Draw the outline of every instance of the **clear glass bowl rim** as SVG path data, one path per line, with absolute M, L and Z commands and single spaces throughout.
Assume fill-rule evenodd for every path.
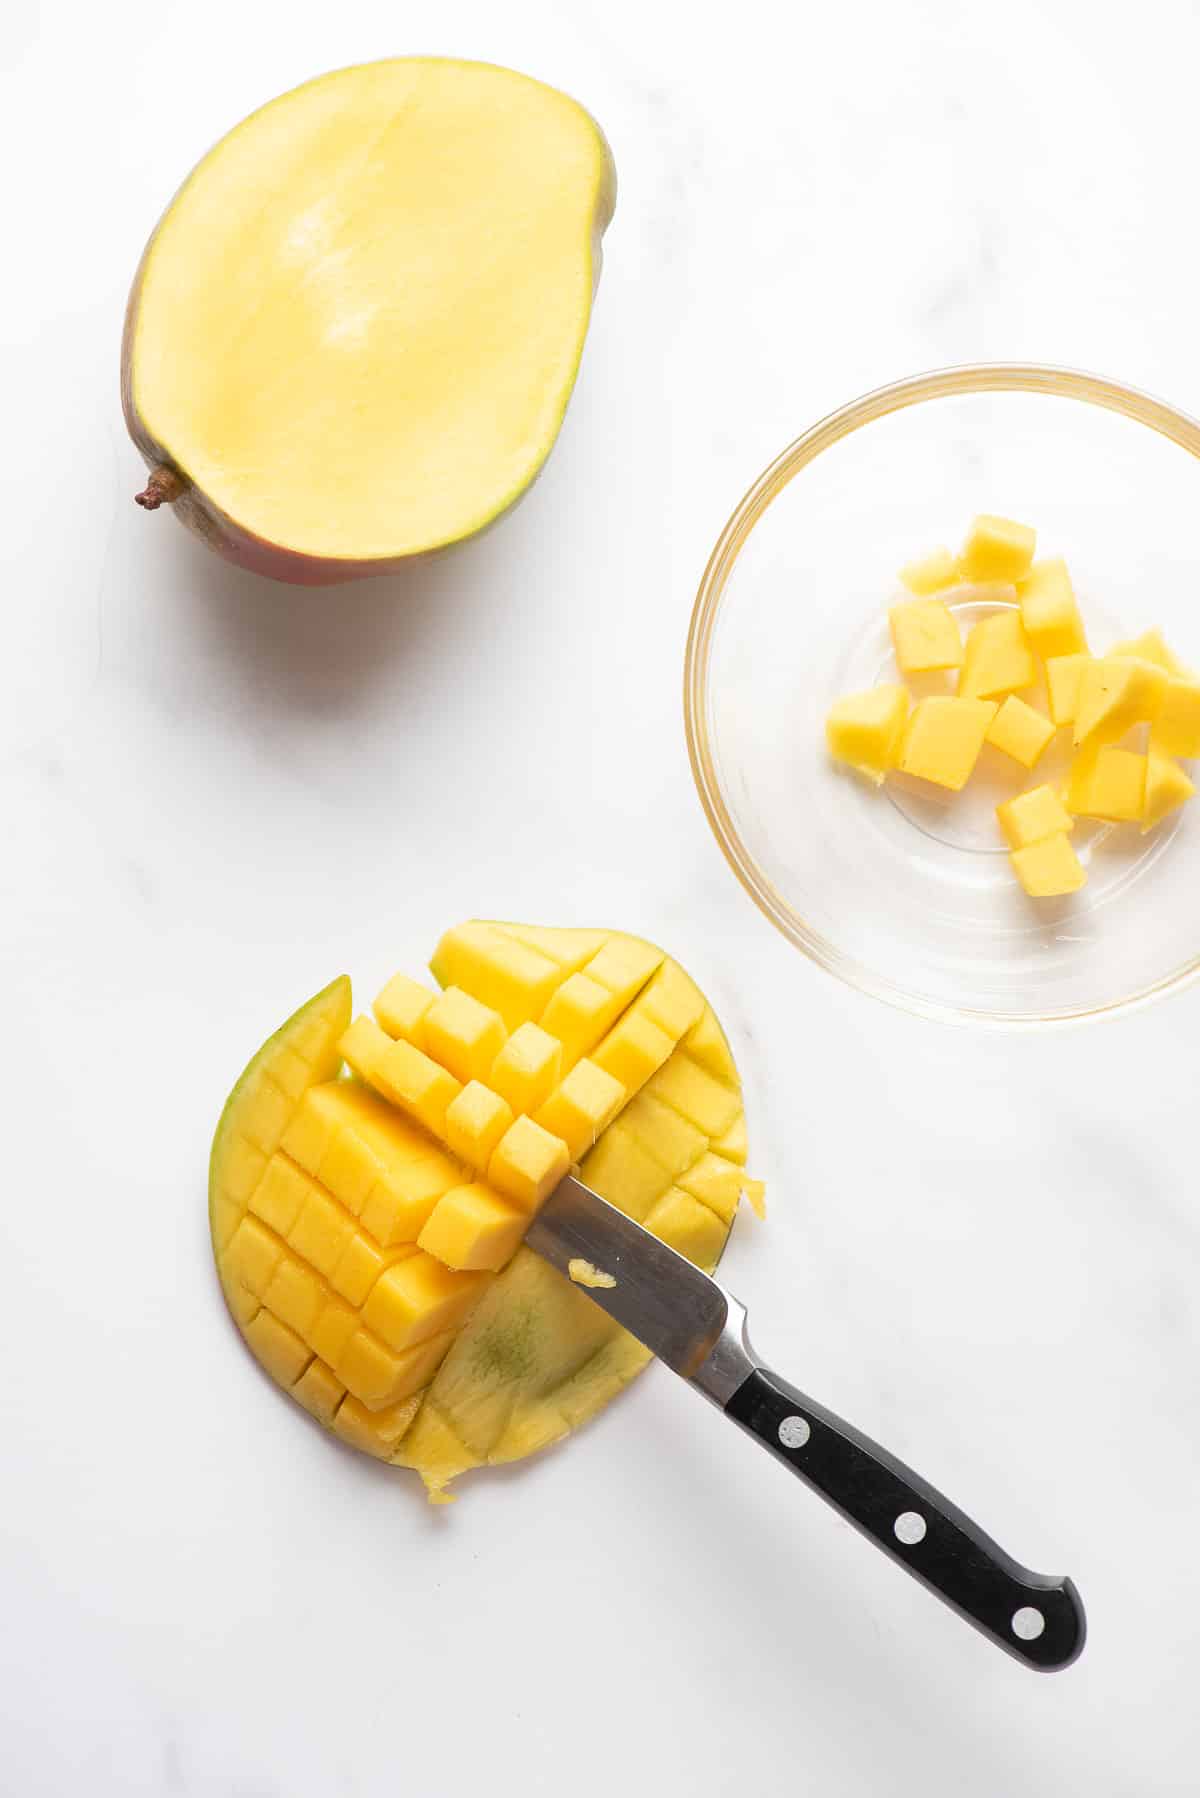
M 708 729 L 709 670 L 713 636 L 726 585 L 746 539 L 771 502 L 796 475 L 824 451 L 873 421 L 929 400 L 991 392 L 1038 393 L 1086 402 L 1147 426 L 1200 459 L 1200 423 L 1162 400 L 1112 379 L 1072 368 L 1032 363 L 981 363 L 946 367 L 907 377 L 864 394 L 823 418 L 785 448 L 749 488 L 724 527 L 705 568 L 692 613 L 685 654 L 684 713 L 688 755 L 700 800 L 719 847 L 743 888 L 784 937 L 817 964 L 859 990 L 922 1017 L 957 1023 L 1019 1028 L 1042 1024 L 1069 1024 L 1122 1012 L 1185 986 L 1200 973 L 1200 953 L 1158 981 L 1100 1006 L 1008 1014 L 954 1006 L 928 999 L 872 971 L 804 921 L 766 877 L 738 833 L 721 791 Z

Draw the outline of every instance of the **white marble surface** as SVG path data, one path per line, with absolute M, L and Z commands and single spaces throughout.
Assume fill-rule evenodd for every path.
M 3 1497 L 0 1507 L 0 1788 L 9 1793 L 254 1795 L 632 1793 L 1174 1798 L 1197 1791 L 1200 1235 L 1193 1172 L 1198 991 L 1107 1026 L 1043 1039 L 964 1035 L 893 1014 L 814 971 L 749 907 L 710 841 L 687 774 L 678 702 L 683 639 L 699 570 L 731 503 L 776 450 L 824 410 L 884 379 L 948 360 L 1025 356 L 1102 368 L 1200 411 L 1194 109 L 1200 14 L 1172 3 L 1119 11 L 1066 0 L 687 9 L 619 0 L 448 0 L 431 16 L 386 5 L 60 4 L 8 9 L 0 113 L 6 184 L 3 693 L 0 722 L 6 1175 L 0 1211 Z M 1038 1680 L 968 1632 L 662 1371 L 572 1444 L 433 1513 L 403 1481 L 332 1447 L 251 1373 L 221 1312 L 205 1247 L 204 1162 L 215 1111 L 248 1050 L 322 978 L 346 967 L 365 991 L 396 965 L 418 970 L 443 923 L 471 913 L 624 924 L 670 943 L 708 986 L 732 1034 L 748 1084 L 754 1164 L 771 1182 L 770 1227 L 740 1222 L 726 1266 L 776 1364 L 925 1470 L 1034 1567 L 1073 1573 L 1090 1607 L 1091 1642 L 1075 1670 Z M 329 65 L 425 48 L 507 61 L 576 92 L 610 133 L 622 186 L 583 376 L 553 463 L 527 504 L 486 540 L 411 578 L 307 595 L 225 569 L 171 523 L 130 505 L 139 468 L 117 413 L 115 357 L 125 290 L 147 229 L 195 155 L 256 102 Z

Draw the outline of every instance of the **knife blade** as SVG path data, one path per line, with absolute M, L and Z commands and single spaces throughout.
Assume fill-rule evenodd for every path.
M 1016 1561 L 927 1481 L 851 1425 L 782 1379 L 762 1362 L 749 1343 L 746 1309 L 727 1290 L 571 1175 L 567 1175 L 546 1201 L 525 1235 L 525 1244 L 570 1278 L 571 1262 L 585 1262 L 612 1279 L 612 1284 L 578 1284 L 579 1290 L 739 1425 L 892 1559 L 998 1646 L 1030 1668 L 1047 1672 L 1068 1666 L 1083 1650 L 1087 1623 L 1079 1593 L 1069 1578 L 1036 1574 Z

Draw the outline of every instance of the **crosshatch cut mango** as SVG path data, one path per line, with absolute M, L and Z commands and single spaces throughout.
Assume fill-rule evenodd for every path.
M 557 1272 L 520 1245 L 531 1216 L 570 1164 L 606 1198 L 700 1267 L 714 1266 L 743 1197 L 760 1211 L 762 1186 L 745 1175 L 745 1124 L 738 1073 L 717 1019 L 684 970 L 649 944 L 618 932 L 544 929 L 476 921 L 446 932 L 433 959 L 443 993 L 396 975 L 376 998 L 373 1017 L 353 1018 L 350 980 L 341 977 L 311 999 L 257 1052 L 230 1095 L 217 1129 L 210 1166 L 210 1225 L 223 1293 L 244 1340 L 269 1374 L 321 1424 L 359 1450 L 419 1473 L 433 1501 L 446 1500 L 451 1479 L 477 1465 L 516 1460 L 563 1437 L 597 1413 L 651 1357 Z

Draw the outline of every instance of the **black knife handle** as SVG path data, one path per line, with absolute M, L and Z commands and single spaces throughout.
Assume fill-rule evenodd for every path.
M 1039 1575 L 1018 1564 L 944 1496 L 888 1452 L 765 1368 L 753 1371 L 723 1407 L 727 1415 L 758 1440 L 895 1561 L 1010 1654 L 1032 1668 L 1048 1672 L 1068 1666 L 1082 1651 L 1086 1633 L 1085 1611 L 1072 1581 Z

